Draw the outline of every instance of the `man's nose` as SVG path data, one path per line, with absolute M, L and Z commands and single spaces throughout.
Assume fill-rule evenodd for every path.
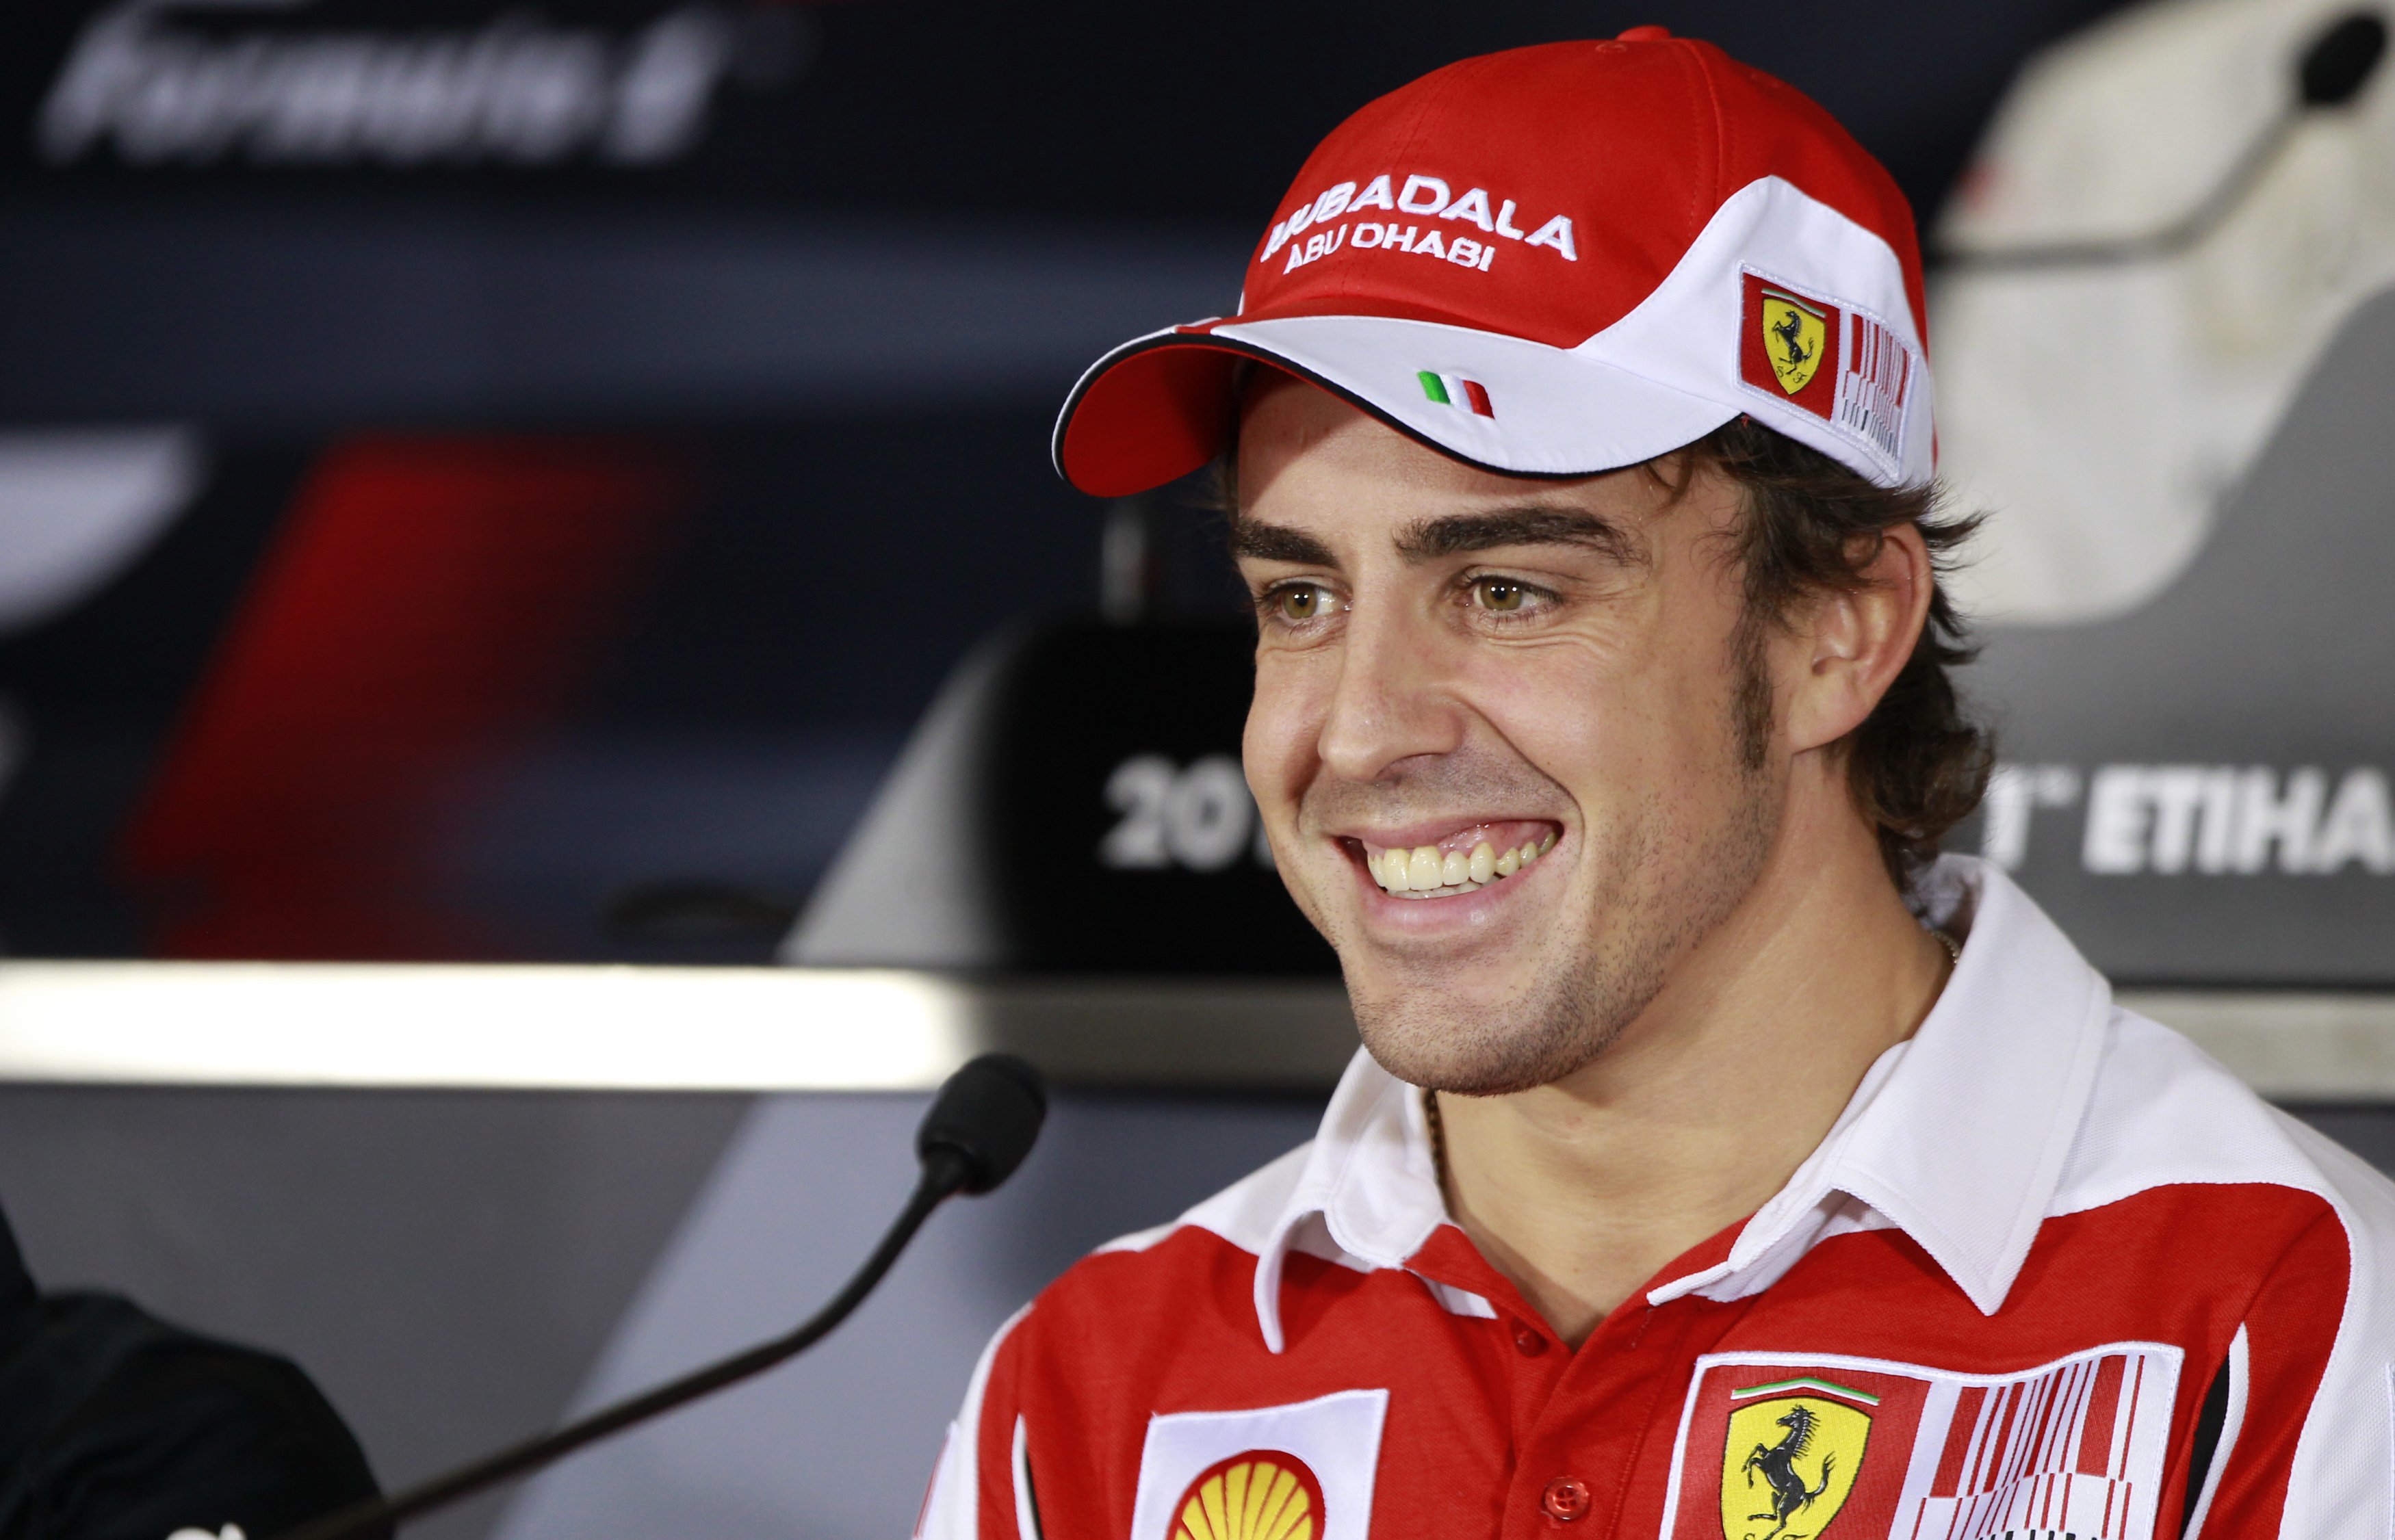
M 1442 667 L 1436 638 L 1426 634 L 1426 624 L 1399 611 L 1361 605 L 1351 615 L 1342 649 L 1339 674 L 1320 731 L 1317 751 L 1325 767 L 1343 779 L 1376 782 L 1408 758 L 1454 752 L 1462 743 L 1463 724 Z

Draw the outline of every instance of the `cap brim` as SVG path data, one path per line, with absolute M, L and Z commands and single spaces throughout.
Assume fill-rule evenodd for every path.
M 1075 487 L 1097 496 L 1127 495 L 1159 486 L 1199 468 L 1224 452 L 1236 427 L 1231 381 L 1240 359 L 1252 359 L 1306 379 L 1399 431 L 1465 464 L 1502 474 L 1546 478 L 1584 477 L 1643 462 L 1692 442 L 1738 415 L 1739 407 L 1694 395 L 1593 356 L 1474 328 L 1383 316 L 1289 316 L 1172 329 L 1134 339 L 1105 356 L 1085 374 L 1060 413 L 1052 442 L 1056 467 Z

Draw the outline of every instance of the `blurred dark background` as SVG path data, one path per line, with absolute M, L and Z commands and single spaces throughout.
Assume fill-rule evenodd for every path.
M 848 832 L 935 688 L 969 645 L 1012 619 L 1095 608 L 1102 510 L 1057 482 L 1044 457 L 1051 415 L 1083 364 L 1127 336 L 1231 307 L 1246 251 L 1309 148 L 1347 110 L 1465 54 L 1656 22 L 1713 40 L 1813 94 L 1854 129 L 1931 217 L 2024 54 L 2112 7 L 2097 0 L 2008 4 L 1147 5 L 406 3 L 246 0 L 218 4 L 17 5 L 0 55 L 0 581 L 66 524 L 119 531 L 31 599 L 0 606 L 0 941 L 18 954 L 762 961 Z M 1229 593 L 1197 511 L 1171 515 L 1167 610 L 1227 611 Z

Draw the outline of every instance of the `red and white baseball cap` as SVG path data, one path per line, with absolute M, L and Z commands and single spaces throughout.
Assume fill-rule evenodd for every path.
M 1493 472 L 1580 477 L 1638 463 L 1691 442 L 1741 414 L 1819 450 L 1883 486 L 1925 481 L 1932 472 L 1932 403 L 1918 246 L 1910 206 L 1885 170 L 1810 99 L 1708 45 L 1642 26 L 1610 41 L 1544 44 L 1449 65 L 1367 106 L 1336 129 L 1308 160 L 1250 264 L 1237 314 L 1170 328 L 1123 344 L 1087 371 L 1060 415 L 1052 445 L 1059 471 L 1085 493 L 1124 496 L 1197 470 L 1224 450 L 1235 428 L 1233 377 L 1243 358 L 1303 376 L 1431 447 Z

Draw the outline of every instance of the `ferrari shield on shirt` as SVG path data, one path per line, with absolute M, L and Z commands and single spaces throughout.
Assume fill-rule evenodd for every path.
M 1916 1034 L 1878 1059 L 1819 1147 L 1761 1210 L 1674 1262 L 1571 1350 L 1445 1216 L 1419 1096 L 1359 1054 L 1332 1098 L 1317 1138 L 1164 1227 L 1111 1244 L 1077 1265 L 1000 1331 L 978 1366 L 926 1497 L 919 1535 L 944 1540 L 1429 1540 L 1579 1533 L 1674 1540 L 1911 1540 L 2389 1535 L 2395 1306 L 2383 1273 L 2395 1245 L 2395 1186 L 2344 1150 L 2271 1108 L 2177 1033 L 2114 1006 L 2107 983 L 2001 871 L 1949 857 L 1921 888 L 1933 919 L 1968 937 L 1951 981 Z

